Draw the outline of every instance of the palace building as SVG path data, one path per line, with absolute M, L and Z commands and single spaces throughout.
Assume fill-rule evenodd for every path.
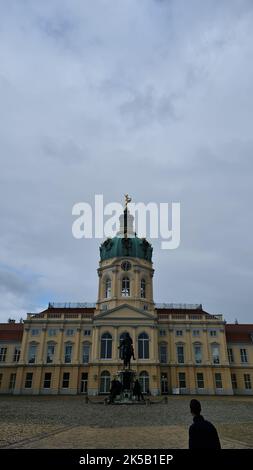
M 131 363 L 131 367 L 136 373 L 144 393 L 155 395 L 166 394 L 252 394 L 253 368 L 253 325 L 243 324 L 227 324 L 221 315 L 210 314 L 204 310 L 201 304 L 155 304 L 153 296 L 153 278 L 152 247 L 148 241 L 137 237 L 133 230 L 133 218 L 126 208 L 120 219 L 120 230 L 114 238 L 105 240 L 100 247 L 100 261 L 98 269 L 98 298 L 95 304 L 79 303 L 61 304 L 49 303 L 48 308 L 40 313 L 28 313 L 25 322 L 0 324 L 0 393 L 21 394 L 87 394 L 91 396 L 109 393 L 111 380 L 122 367 L 119 346 L 124 334 L 128 331 L 133 341 L 135 359 Z

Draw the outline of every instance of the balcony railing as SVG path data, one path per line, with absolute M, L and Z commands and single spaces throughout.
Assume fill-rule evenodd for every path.
M 223 321 L 223 319 L 222 315 L 204 315 L 198 314 L 200 315 L 194 314 L 173 314 L 169 313 L 161 314 L 163 313 L 158 313 L 158 319 L 161 320 L 178 320 L 199 321 L 215 321 L 213 320 L 219 321 Z

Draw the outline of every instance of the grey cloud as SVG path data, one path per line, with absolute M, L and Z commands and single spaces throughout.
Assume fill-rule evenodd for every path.
M 29 291 L 30 286 L 29 282 L 25 281 L 22 277 L 22 274 L 18 275 L 17 273 L 11 272 L 1 268 L 0 271 L 0 287 L 1 293 L 10 292 L 17 294 L 23 293 Z
M 200 302 L 209 310 L 224 314 L 228 320 L 251 321 L 252 251 L 252 150 L 253 69 L 252 6 L 252 1 L 170 1 L 120 2 L 44 1 L 11 2 L 11 7 L 2 1 L 0 8 L 1 25 L 0 34 L 1 167 L 0 182 L 0 261 L 9 268 L 1 271 L 1 296 L 0 319 L 4 322 L 10 315 L 18 318 L 27 311 L 39 310 L 50 301 L 95 301 L 97 294 L 97 271 L 100 240 L 74 240 L 71 232 L 73 203 L 86 200 L 94 206 L 94 195 L 103 193 L 105 202 L 120 201 L 127 191 L 135 201 L 181 202 L 182 220 L 181 247 L 173 252 L 161 250 L 160 240 L 154 241 L 155 301 Z
M 149 89 L 142 93 L 135 93 L 134 96 L 120 106 L 120 112 L 123 117 L 130 118 L 131 127 L 134 128 L 147 125 L 154 122 L 162 122 L 165 120 L 174 120 L 178 119 L 175 108 L 175 104 L 176 96 L 171 96 L 155 97 L 153 89 Z

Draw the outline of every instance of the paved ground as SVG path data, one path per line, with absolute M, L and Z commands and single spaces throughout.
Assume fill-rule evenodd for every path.
M 145 448 L 188 448 L 188 428 L 191 423 L 191 417 L 189 413 L 189 400 L 194 397 L 168 397 L 168 403 L 156 403 L 149 406 L 141 405 L 103 405 L 100 398 L 100 403 L 85 403 L 85 396 L 67 397 L 24 397 L 0 396 L 0 447 L 5 448 Z M 201 397 L 203 415 L 214 423 L 218 430 L 223 448 L 253 448 L 253 397 Z

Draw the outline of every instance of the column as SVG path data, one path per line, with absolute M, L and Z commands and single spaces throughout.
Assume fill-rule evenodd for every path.
M 158 343 L 156 340 L 155 335 L 155 328 L 153 325 L 151 328 L 151 348 L 150 348 L 152 352 L 152 354 L 150 359 L 154 360 L 152 361 L 157 361 L 157 354 L 155 353 L 155 349 Z
M 24 363 L 27 362 L 26 359 L 27 351 L 27 347 L 28 335 L 30 328 L 25 326 L 24 331 L 21 346 L 21 350 L 20 354 L 19 365 Z
M 135 299 L 140 298 L 140 270 L 139 268 L 135 268 L 134 271 L 134 286 L 132 298 L 133 296 Z
M 175 363 L 175 348 L 174 333 L 174 329 L 169 327 L 168 334 L 168 343 L 169 361 L 171 363 Z
M 58 352 L 57 363 L 60 364 L 64 362 L 64 358 L 62 356 L 64 353 L 63 348 L 63 344 L 64 328 L 62 327 L 58 330 L 60 331 L 58 347 Z
M 119 293 L 118 292 L 118 270 L 116 267 L 112 269 L 112 275 L 113 273 L 112 280 L 112 298 L 118 298 Z
M 113 340 L 112 347 L 112 359 L 116 361 L 117 361 L 118 357 L 118 327 L 114 327 L 114 332 L 112 340 Z
M 149 281 L 149 299 L 152 303 L 153 301 L 153 278 L 154 270 L 152 270 L 150 274 Z
M 93 334 L 92 351 L 92 359 L 93 361 L 97 361 L 99 357 L 99 327 L 95 326 L 94 329 Z
M 38 364 L 42 364 L 44 361 L 44 350 L 45 340 L 47 328 L 45 327 L 43 327 L 42 330 L 42 334 L 40 344 L 40 348 L 38 352 L 38 358 L 37 362 Z
M 102 297 L 102 272 L 100 268 L 96 271 L 98 272 L 99 283 L 98 290 L 98 301 L 101 301 Z
M 205 364 L 210 365 L 211 363 L 210 359 L 209 348 L 208 337 L 207 328 L 203 328 L 203 340 L 204 344 L 203 351 L 205 354 Z
M 189 327 L 186 327 L 186 343 L 187 356 L 187 360 L 186 362 L 190 363 L 188 364 L 193 364 L 192 346 L 192 344 L 191 331 Z
M 136 330 L 137 326 L 133 326 L 132 329 L 132 336 L 134 352 L 134 356 L 137 361 L 138 358 L 138 346 L 136 340 Z
M 77 330 L 75 342 L 75 348 L 74 361 L 72 362 L 76 363 L 80 363 L 80 338 L 81 330 L 80 326 Z

